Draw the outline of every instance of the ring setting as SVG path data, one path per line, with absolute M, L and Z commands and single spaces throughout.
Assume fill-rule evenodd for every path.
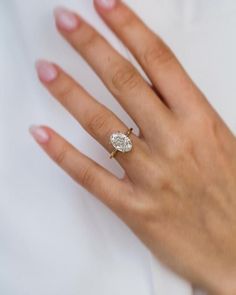
M 122 133 L 119 131 L 111 134 L 110 138 L 110 142 L 114 148 L 114 149 L 110 155 L 110 158 L 114 158 L 118 151 L 119 152 L 126 153 L 131 151 L 133 146 L 131 139 L 129 137 L 133 130 L 133 128 L 130 128 L 126 133 Z

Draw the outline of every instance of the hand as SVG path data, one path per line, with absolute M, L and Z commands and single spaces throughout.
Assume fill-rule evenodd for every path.
M 88 62 L 110 91 L 136 123 L 140 131 L 139 135 L 131 135 L 133 146 L 132 152 L 116 154 L 116 159 L 124 169 L 125 177 L 119 179 L 80 152 L 49 127 L 43 126 L 31 128 L 31 133 L 51 158 L 79 183 L 96 196 L 114 211 L 136 234 L 150 249 L 156 256 L 177 272 L 195 284 L 215 294 L 236 294 L 236 140 L 234 136 L 191 80 L 166 44 L 144 25 L 140 19 L 126 6 L 119 1 L 111 0 L 96 0 L 95 6 L 98 12 L 107 24 L 125 44 L 136 58 L 151 81 L 151 86 L 147 83 L 133 66 L 112 48 L 110 44 L 79 16 L 72 12 L 61 9 L 55 11 L 57 28 L 64 37 L 83 57 Z M 79 122 L 84 128 L 110 152 L 112 150 L 109 140 L 110 135 L 119 130 L 125 133 L 128 128 L 120 119 L 103 105 L 99 103 L 57 65 L 42 61 L 37 64 L 39 78 L 52 94 Z

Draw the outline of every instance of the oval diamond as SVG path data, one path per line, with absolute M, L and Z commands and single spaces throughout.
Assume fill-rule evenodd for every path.
M 120 132 L 116 132 L 118 133 L 113 133 L 110 137 L 110 141 L 114 148 L 119 151 L 124 153 L 127 152 L 131 151 L 132 147 L 132 143 L 129 137 L 124 134 Z

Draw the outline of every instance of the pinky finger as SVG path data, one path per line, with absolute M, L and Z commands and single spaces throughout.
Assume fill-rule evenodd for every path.
M 122 207 L 122 201 L 121 196 L 125 194 L 126 190 L 128 194 L 128 189 L 129 185 L 116 177 L 97 163 L 80 152 L 73 146 L 49 127 L 43 126 L 32 126 L 29 131 L 36 141 L 40 145 L 53 161 L 54 161 L 64 170 L 77 182 L 90 192 L 96 196 L 113 210 L 118 209 L 118 207 Z

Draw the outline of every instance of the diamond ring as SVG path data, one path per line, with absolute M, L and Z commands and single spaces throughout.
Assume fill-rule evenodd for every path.
M 125 153 L 131 151 L 133 145 L 131 140 L 129 137 L 133 130 L 133 128 L 131 128 L 124 134 L 122 133 L 118 131 L 119 132 L 113 133 L 110 137 L 110 143 L 113 145 L 114 149 L 110 155 L 110 158 L 114 158 L 118 151 L 119 152 Z

